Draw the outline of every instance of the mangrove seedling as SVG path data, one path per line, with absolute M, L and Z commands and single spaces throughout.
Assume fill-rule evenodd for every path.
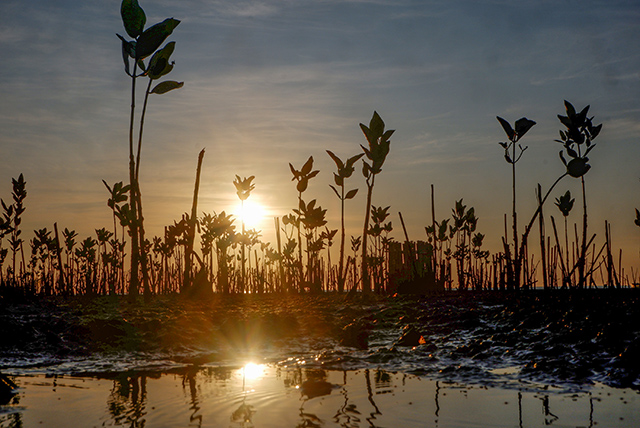
M 139 171 L 143 129 L 148 97 L 151 93 L 162 94 L 182 86 L 182 82 L 169 81 L 161 82 L 151 89 L 152 83 L 172 70 L 173 64 L 169 60 L 175 46 L 175 42 L 170 42 L 163 48 L 159 50 L 160 46 L 173 31 L 181 21 L 170 18 L 145 29 L 146 17 L 144 10 L 140 7 L 137 0 L 123 0 L 121 4 L 121 16 L 126 33 L 134 40 L 128 40 L 117 34 L 122 43 L 122 56 L 124 64 L 125 72 L 131 79 L 131 105 L 129 125 L 129 162 L 130 196 L 130 221 L 128 225 L 132 241 L 131 248 L 131 271 L 129 289 L 130 296 L 138 295 L 140 262 L 142 261 L 142 272 L 145 283 L 145 293 L 149 292 L 147 280 L 146 263 L 146 255 L 141 252 L 144 241 L 144 232 L 141 197 L 139 182 Z M 137 77 L 149 76 L 139 127 L 137 148 L 134 152 L 134 134 L 136 83 Z M 144 65 L 144 60 L 152 55 L 148 65 Z
M 565 104 L 566 116 L 558 115 L 558 119 L 565 126 L 566 130 L 559 130 L 561 140 L 555 140 L 562 144 L 570 160 L 566 160 L 561 150 L 560 157 L 567 170 L 567 174 L 576 178 L 580 178 L 581 182 L 583 201 L 583 221 L 581 247 L 578 269 L 579 281 L 578 285 L 580 289 L 585 286 L 585 272 L 587 245 L 587 214 L 586 191 L 584 176 L 590 169 L 589 160 L 587 156 L 594 147 L 593 141 L 599 134 L 602 128 L 602 124 L 594 126 L 592 122 L 593 117 L 590 118 L 587 116 L 590 106 L 588 105 L 578 113 L 572 104 L 565 100 Z
M 356 196 L 358 189 L 352 189 L 345 193 L 345 179 L 351 177 L 355 169 L 354 165 L 364 154 L 363 152 L 348 159 L 345 163 L 332 152 L 328 150 L 326 151 L 336 164 L 337 169 L 337 173 L 334 173 L 334 183 L 340 188 L 339 192 L 332 184 L 330 186 L 341 202 L 341 229 L 340 254 L 338 272 L 338 290 L 340 293 L 344 292 L 344 286 L 346 275 L 344 268 L 345 227 L 344 220 L 345 216 L 344 212 L 345 200 L 351 199 Z
M 302 197 L 302 193 L 306 191 L 308 187 L 309 180 L 315 177 L 319 172 L 319 170 L 313 170 L 313 156 L 310 156 L 300 170 L 295 169 L 293 165 L 289 162 L 289 166 L 293 176 L 292 181 L 297 181 L 296 188 L 298 192 L 298 208 L 303 204 Z M 293 224 L 297 229 L 298 249 L 298 259 L 297 261 L 299 269 L 299 274 L 298 279 L 300 286 L 298 291 L 303 291 L 304 278 L 302 260 L 302 237 L 300 227 L 301 221 L 300 223 L 301 215 L 299 209 L 297 213 L 297 222 Z
M 363 159 L 363 164 L 362 173 L 366 180 L 367 190 L 366 210 L 363 230 L 362 241 L 361 269 L 362 273 L 362 291 L 366 293 L 371 291 L 371 284 L 368 266 L 367 254 L 368 248 L 368 233 L 372 199 L 372 194 L 375 182 L 375 177 L 382 171 L 382 167 L 390 150 L 390 143 L 389 139 L 395 130 L 385 130 L 385 123 L 375 110 L 368 126 L 360 123 L 360 127 L 364 134 L 368 143 L 368 148 L 362 145 L 361 146 L 369 162 Z
M 519 288 L 521 263 L 518 251 L 518 234 L 516 200 L 516 165 L 520 160 L 524 152 L 529 146 L 522 147 L 519 140 L 537 123 L 524 117 L 517 120 L 513 128 L 504 118 L 497 116 L 497 118 L 508 138 L 508 142 L 500 142 L 499 144 L 504 150 L 504 156 L 507 163 L 511 164 L 512 170 L 512 224 L 514 252 L 513 257 L 507 259 L 507 268 L 509 280 L 509 285 L 517 289 Z M 505 248 L 505 254 L 509 253 L 508 248 Z

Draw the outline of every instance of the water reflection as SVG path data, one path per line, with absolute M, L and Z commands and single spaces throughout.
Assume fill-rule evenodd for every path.
M 426 426 L 446 427 L 479 424 L 483 426 L 615 426 L 618 419 L 631 426 L 640 422 L 640 418 L 634 410 L 640 403 L 637 392 L 602 389 L 586 393 L 565 394 L 550 390 L 504 389 L 462 385 L 441 381 L 431 381 L 413 376 L 381 370 L 331 371 L 302 366 L 282 367 L 248 364 L 241 367 L 190 367 L 178 369 L 163 374 L 151 372 L 128 372 L 81 378 L 65 377 L 18 377 L 16 381 L 21 389 L 11 402 L 0 407 L 0 428 L 14 428 L 34 426 L 67 427 L 69 422 L 55 417 L 59 412 L 52 403 L 60 403 L 88 426 L 185 426 L 194 427 L 217 426 L 237 428 L 268 427 L 340 427 L 347 428 L 397 426 L 411 427 Z
M 144 427 L 146 411 L 145 409 L 147 392 L 147 376 L 133 373 L 123 373 L 115 375 L 113 382 L 113 387 L 107 401 L 108 412 L 112 417 L 114 422 L 119 425 L 126 425 L 133 428 Z M 154 378 L 159 378 L 161 374 L 156 374 Z

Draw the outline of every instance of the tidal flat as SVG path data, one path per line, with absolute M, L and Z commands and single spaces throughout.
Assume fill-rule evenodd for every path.
M 119 297 L 27 300 L 1 303 L 0 328 L 0 371 L 19 387 L 0 407 L 0 427 L 69 426 L 70 417 L 76 426 L 260 426 L 264 427 L 331 426 L 442 426 L 639 426 L 640 294 L 633 290 L 564 291 L 518 293 L 452 293 L 422 297 L 357 296 L 349 301 L 341 295 L 270 295 L 218 296 L 208 301 L 194 301 L 177 296 L 160 296 L 146 302 Z

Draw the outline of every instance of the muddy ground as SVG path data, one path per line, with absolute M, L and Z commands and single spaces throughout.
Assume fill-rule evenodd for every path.
M 217 296 L 207 301 L 193 301 L 177 296 L 158 296 L 147 302 L 118 297 L 55 299 L 51 298 L 17 302 L 0 300 L 0 370 L 29 364 L 44 365 L 102 355 L 126 359 L 169 360 L 183 364 L 212 364 L 232 361 L 240 356 L 257 355 L 270 362 L 301 361 L 332 369 L 352 369 L 371 366 L 454 380 L 491 382 L 500 370 L 520 380 L 549 383 L 586 384 L 600 382 L 617 387 L 640 389 L 640 290 L 588 290 L 583 292 L 467 293 L 451 292 L 429 297 L 394 297 L 360 296 L 348 301 L 341 295 L 265 295 Z

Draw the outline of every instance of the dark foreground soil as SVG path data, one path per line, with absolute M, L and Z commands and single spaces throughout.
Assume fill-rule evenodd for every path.
M 491 382 L 497 369 L 513 368 L 518 379 L 579 384 L 601 382 L 617 387 L 640 389 L 640 290 L 589 290 L 584 292 L 474 293 L 452 292 L 430 297 L 391 297 L 359 296 L 349 301 L 339 295 L 271 295 L 217 296 L 207 301 L 194 301 L 175 296 L 154 297 L 150 302 L 132 302 L 127 298 L 101 298 L 45 299 L 17 302 L 0 301 L 0 370 L 15 367 L 13 363 L 36 358 L 56 361 L 100 355 L 143 355 L 191 364 L 212 363 L 231 360 L 239 354 L 261 355 L 274 361 L 312 357 L 313 363 L 329 368 L 344 369 L 372 366 L 438 377 Z

